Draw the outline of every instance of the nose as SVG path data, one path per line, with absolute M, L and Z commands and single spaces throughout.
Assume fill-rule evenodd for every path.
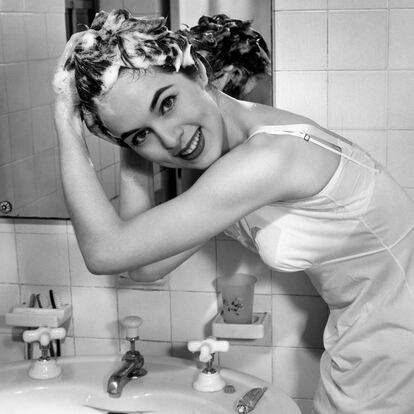
M 181 126 L 173 124 L 172 122 L 159 123 L 154 129 L 163 147 L 167 150 L 174 153 L 178 153 L 181 149 L 181 139 L 183 135 L 183 130 Z

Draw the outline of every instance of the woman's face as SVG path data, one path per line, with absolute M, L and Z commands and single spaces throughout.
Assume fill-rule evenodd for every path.
M 142 157 L 165 166 L 170 167 L 205 169 L 221 156 L 223 149 L 224 135 L 223 120 L 217 104 L 201 81 L 192 80 L 180 73 L 165 73 L 152 70 L 144 75 L 138 76 L 128 71 L 121 76 L 112 88 L 97 105 L 99 114 L 104 124 L 112 134 L 119 137 Z

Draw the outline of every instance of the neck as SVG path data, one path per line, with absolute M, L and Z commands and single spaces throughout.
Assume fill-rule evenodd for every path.
M 225 132 L 225 139 L 223 144 L 225 153 L 244 142 L 248 137 L 254 125 L 254 112 L 256 104 L 235 99 L 215 89 L 212 92 L 213 96 L 222 114 Z

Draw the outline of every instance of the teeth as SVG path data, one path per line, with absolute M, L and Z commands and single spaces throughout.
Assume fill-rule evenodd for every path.
M 192 153 L 197 147 L 200 140 L 201 134 L 200 128 L 199 130 L 198 128 L 193 138 L 192 139 L 190 144 L 188 148 L 181 152 L 181 156 L 182 155 L 186 156 Z

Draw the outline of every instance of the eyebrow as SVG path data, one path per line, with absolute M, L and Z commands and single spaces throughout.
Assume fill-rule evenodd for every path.
M 154 94 L 153 98 L 150 105 L 150 111 L 153 112 L 156 105 L 161 94 L 166 90 L 173 86 L 174 85 L 170 84 L 157 90 Z M 121 140 L 124 140 L 130 135 L 134 132 L 138 130 L 140 128 L 136 128 L 129 131 L 125 132 L 120 135 Z
M 151 113 L 153 111 L 161 94 L 166 90 L 173 86 L 174 85 L 170 84 L 157 90 L 155 93 L 151 102 L 150 109 Z

